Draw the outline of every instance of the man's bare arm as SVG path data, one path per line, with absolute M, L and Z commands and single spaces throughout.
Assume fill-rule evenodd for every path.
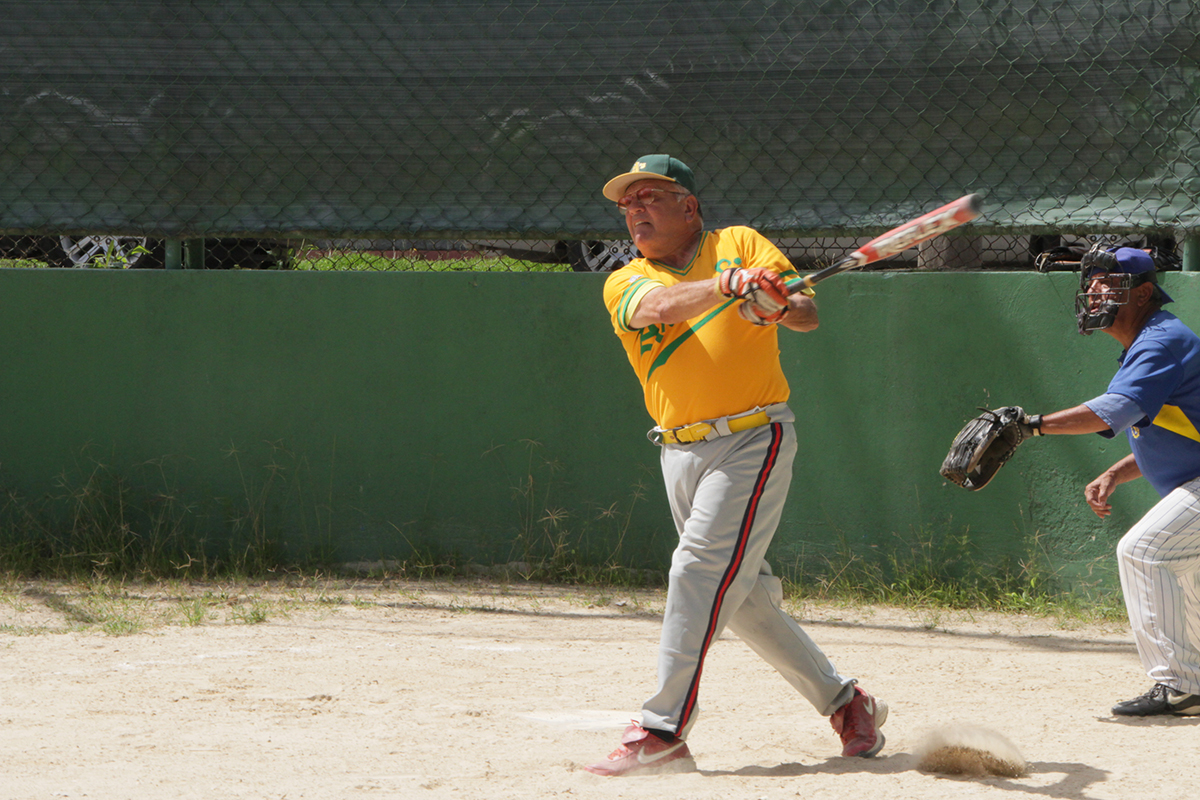
M 1110 426 L 1084 404 L 1042 416 L 1041 431 L 1042 435 L 1077 434 L 1095 433 L 1109 430 Z
M 630 327 L 636 329 L 644 328 L 656 324 L 676 324 L 698 316 L 719 304 L 728 301 L 717 292 L 717 277 L 712 280 L 683 282 L 672 286 L 653 289 L 644 296 L 629 320 Z M 816 303 L 810 298 L 800 293 L 789 297 L 789 311 L 780 324 L 794 331 L 805 332 L 813 330 L 819 325 Z
M 686 321 L 701 314 L 720 303 L 727 302 L 727 298 L 721 297 L 717 292 L 716 285 L 717 279 L 681 282 L 672 286 L 653 289 L 644 296 L 629 320 L 629 327 L 639 329 L 658 324 L 674 324 Z
M 1134 456 L 1130 454 L 1115 464 L 1091 482 L 1085 488 L 1085 499 L 1094 512 L 1102 519 L 1111 513 L 1111 506 L 1107 500 L 1118 485 L 1137 479 L 1142 475 Z
M 779 324 L 791 330 L 799 332 L 810 332 L 819 326 L 818 310 L 814 300 L 802 294 L 794 294 L 789 297 L 789 312 Z

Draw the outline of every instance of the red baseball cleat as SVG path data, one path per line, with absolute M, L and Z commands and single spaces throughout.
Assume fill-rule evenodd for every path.
M 589 772 L 604 776 L 617 776 L 640 770 L 649 771 L 657 771 L 667 765 L 682 759 L 690 760 L 691 756 L 687 744 L 681 739 L 664 740 L 644 729 L 634 722 L 625 730 L 620 746 L 615 750 L 602 762 L 584 767 Z M 685 766 L 677 763 L 676 767 Z
M 885 738 L 879 728 L 887 719 L 888 709 L 885 703 L 876 699 L 859 687 L 855 686 L 854 695 L 851 700 L 840 708 L 830 717 L 831 725 L 840 736 L 844 746 L 842 755 L 848 757 L 872 757 L 881 750 L 885 742 Z

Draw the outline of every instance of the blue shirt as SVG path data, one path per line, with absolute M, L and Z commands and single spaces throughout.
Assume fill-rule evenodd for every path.
M 1107 393 L 1085 404 L 1110 426 L 1111 430 L 1101 434 L 1110 437 L 1125 430 L 1139 469 L 1161 496 L 1200 475 L 1200 338 L 1173 314 L 1160 310 L 1150 316 L 1130 347 L 1118 359 L 1119 369 L 1110 382 Z

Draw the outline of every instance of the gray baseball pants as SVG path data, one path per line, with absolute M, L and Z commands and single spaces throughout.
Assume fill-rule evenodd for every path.
M 768 407 L 771 424 L 694 444 L 662 446 L 661 463 L 670 503 L 680 540 L 673 555 L 659 651 L 657 691 L 642 708 L 642 726 L 686 736 L 698 713 L 697 697 L 706 652 L 727 626 L 769 663 L 823 715 L 829 716 L 852 696 L 854 680 L 841 676 L 824 653 L 781 607 L 782 587 L 764 557 L 778 525 L 790 483 L 797 445 L 792 413 L 784 403 Z
M 1150 679 L 1189 694 L 1200 694 L 1200 479 L 1194 479 L 1175 489 L 1154 506 L 1120 541 L 1117 549 L 1120 577 L 1126 606 L 1139 655 Z

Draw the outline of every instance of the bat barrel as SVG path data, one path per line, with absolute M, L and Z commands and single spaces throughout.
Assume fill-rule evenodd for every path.
M 978 217 L 982 211 L 982 197 L 977 192 L 959 198 L 943 206 L 909 221 L 873 239 L 833 265 L 805 277 L 788 283 L 789 291 L 793 293 L 834 275 L 892 256 L 962 225 Z

